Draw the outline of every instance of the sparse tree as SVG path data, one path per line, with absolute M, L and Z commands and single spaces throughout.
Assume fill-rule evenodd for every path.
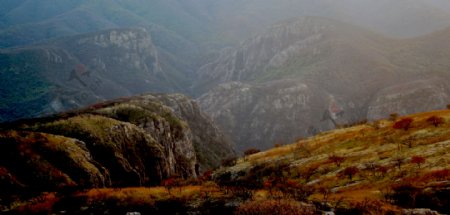
M 393 160 L 393 164 L 397 167 L 398 167 L 399 170 L 401 170 L 401 166 L 403 165 L 405 159 L 402 157 L 395 157 Z
M 421 168 L 421 164 L 424 164 L 426 160 L 424 157 L 420 156 L 413 156 L 411 159 L 411 163 L 414 164 L 415 164 L 419 167 L 417 168 Z
M 394 123 L 393 128 L 396 129 L 402 129 L 406 131 L 410 128 L 413 121 L 413 119 L 411 118 L 404 118 Z
M 413 136 L 411 136 L 409 137 L 400 143 L 402 143 L 404 145 L 408 146 L 408 148 L 412 148 L 413 145 L 416 140 L 417 139 Z
M 337 167 L 341 167 L 339 166 L 345 161 L 345 157 L 343 157 L 335 155 L 331 155 L 328 160 L 336 164 Z
M 444 119 L 441 117 L 436 116 L 432 116 L 430 117 L 429 117 L 426 121 L 430 123 L 436 127 L 437 127 L 442 124 L 444 123 Z
M 171 189 L 175 186 L 176 182 L 175 183 L 175 178 L 172 177 L 167 179 L 161 182 L 163 183 L 161 185 L 165 187 L 167 190 L 170 196 L 171 194 Z
M 348 167 L 343 170 L 343 175 L 345 175 L 350 179 L 348 180 L 352 180 L 353 176 L 357 174 L 359 172 L 359 168 L 351 166 L 352 167 Z

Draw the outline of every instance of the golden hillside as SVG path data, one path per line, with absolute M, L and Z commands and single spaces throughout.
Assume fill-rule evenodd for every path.
M 236 214 L 240 215 L 267 214 L 320 214 L 326 211 L 333 211 L 337 214 L 414 214 L 404 210 L 419 208 L 429 208 L 418 214 L 425 214 L 430 209 L 444 214 L 449 212 L 450 178 L 450 109 L 400 117 L 392 116 L 390 120 L 382 120 L 327 132 L 289 145 L 276 147 L 270 150 L 245 156 L 237 160 L 227 159 L 219 169 L 207 172 L 197 179 L 184 180 L 180 178 L 171 178 L 162 182 L 160 187 L 105 188 L 84 190 L 71 193 L 51 192 L 30 200 L 15 202 L 11 207 L 13 214 L 44 212 L 48 213 L 70 209 L 73 214 L 105 214 L 112 211 L 122 214 L 132 211 L 136 211 L 146 214 Z
M 271 186 L 269 182 L 283 178 L 287 178 L 305 186 L 310 186 L 316 188 L 308 199 L 333 202 L 350 203 L 373 201 L 380 201 L 384 203 L 406 207 L 432 206 L 418 199 L 427 197 L 426 192 L 436 198 L 440 197 L 435 195 L 443 194 L 444 200 L 432 200 L 442 210 L 448 210 L 448 206 L 443 206 L 441 201 L 448 201 L 448 193 L 450 173 L 450 109 L 412 115 L 389 120 L 382 120 L 352 127 L 330 131 L 289 145 L 274 148 L 270 150 L 251 155 L 238 160 L 235 166 L 224 168 L 218 171 L 217 176 L 219 178 L 227 174 L 231 175 L 232 180 L 251 180 L 260 181 L 267 186 Z M 413 194 L 407 193 L 412 199 L 397 199 L 401 192 L 408 192 L 407 188 L 414 189 Z M 439 193 L 441 189 L 447 189 L 446 193 Z

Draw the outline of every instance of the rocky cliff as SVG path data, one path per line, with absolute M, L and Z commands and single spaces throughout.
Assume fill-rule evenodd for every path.
M 63 188 L 118 187 L 131 186 L 156 185 L 168 177 L 192 178 L 197 176 L 203 170 L 217 166 L 219 157 L 233 155 L 233 150 L 209 119 L 200 111 L 192 100 L 180 95 L 146 95 L 100 103 L 80 111 L 70 112 L 46 118 L 26 120 L 2 125 L 0 132 L 0 159 L 1 189 L 9 192 L 26 191 L 42 191 L 59 190 Z M 193 117 L 199 121 L 190 121 Z M 165 105 L 173 101 L 171 106 Z
M 197 103 L 183 95 L 179 94 L 172 94 L 170 95 L 155 95 L 159 100 L 167 106 L 172 108 L 177 116 L 187 122 L 193 134 L 193 143 L 200 166 L 200 170 L 208 170 L 219 166 L 221 161 L 235 154 L 234 146 L 229 136 L 226 136 L 217 126 L 213 121 L 211 117 L 205 114 Z

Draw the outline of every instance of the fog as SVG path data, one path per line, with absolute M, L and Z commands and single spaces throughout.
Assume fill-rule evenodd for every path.
M 2 0 L 0 7 L 0 26 L 4 26 L 0 32 L 0 38 L 19 35 L 24 42 L 40 40 L 65 35 L 88 32 L 117 27 L 128 27 L 138 25 L 157 25 L 174 32 L 189 40 L 212 43 L 237 43 L 281 20 L 304 16 L 323 16 L 359 25 L 390 37 L 413 37 L 422 35 L 450 26 L 450 1 L 446 0 L 218 0 L 214 1 L 208 0 L 100 0 L 93 1 L 47 0 Z M 4 41 L 0 46 L 10 46 L 14 45 Z

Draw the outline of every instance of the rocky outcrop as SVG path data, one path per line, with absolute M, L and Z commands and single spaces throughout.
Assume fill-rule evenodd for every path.
M 147 95 L 99 103 L 83 110 L 71 112 L 45 118 L 20 121 L 3 125 L 0 130 L 0 185 L 10 193 L 22 190 L 50 191 L 73 187 L 79 188 L 157 185 L 163 180 L 170 177 L 194 178 L 200 173 L 201 167 L 205 170 L 218 164 L 218 158 L 234 152 L 230 146 L 209 119 L 201 112 L 193 101 L 182 95 L 160 95 Z M 208 139 L 206 135 L 212 135 Z
M 173 109 L 174 113 L 188 124 L 191 130 L 193 135 L 192 139 L 199 163 L 201 172 L 210 169 L 214 169 L 220 165 L 221 160 L 235 155 L 234 147 L 230 138 L 224 135 L 222 131 L 215 124 L 210 117 L 203 112 L 195 101 L 183 95 L 179 94 L 163 95 L 159 94 L 154 96 L 167 106 Z

